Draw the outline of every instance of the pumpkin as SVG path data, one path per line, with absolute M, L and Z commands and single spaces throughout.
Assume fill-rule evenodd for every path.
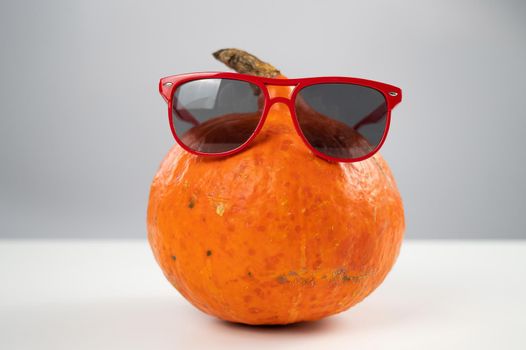
M 148 240 L 157 261 L 169 282 L 190 302 L 204 312 L 225 320 L 253 325 L 272 324 L 285 324 L 319 319 L 344 311 L 362 300 L 381 284 L 398 256 L 404 230 L 404 216 L 401 198 L 389 167 L 379 154 L 358 163 L 337 163 L 325 161 L 312 154 L 295 131 L 288 108 L 283 104 L 277 103 L 272 106 L 263 129 L 248 149 L 232 156 L 219 158 L 198 156 L 188 153 L 176 144 L 171 148 L 161 164 L 152 182 L 147 215 Z M 254 58 L 243 51 L 233 50 L 225 57 L 214 55 L 240 72 L 262 74 L 260 60 L 244 69 L 235 62 Z M 269 87 L 272 96 L 288 96 L 290 89 L 282 87 Z

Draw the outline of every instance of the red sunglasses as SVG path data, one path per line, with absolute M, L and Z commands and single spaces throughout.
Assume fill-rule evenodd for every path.
M 390 124 L 391 111 L 401 100 L 401 89 L 384 83 L 357 78 L 341 77 L 327 77 L 292 79 L 270 78 L 234 73 L 192 73 L 165 77 L 160 80 L 159 91 L 168 104 L 169 121 L 172 132 L 179 145 L 192 154 L 207 156 L 226 156 L 235 154 L 245 149 L 261 130 L 272 103 L 281 102 L 288 106 L 296 130 L 307 146 L 314 154 L 329 161 L 344 162 L 356 162 L 370 157 L 379 150 L 385 140 Z M 267 86 L 293 86 L 291 97 L 271 96 Z

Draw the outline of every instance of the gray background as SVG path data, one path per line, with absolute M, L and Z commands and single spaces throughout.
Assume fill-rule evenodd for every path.
M 526 238 L 526 167 L 524 163 L 526 117 L 524 109 L 526 78 L 526 7 L 522 1 L 420 1 L 408 2 L 380 1 L 355 2 L 345 1 L 151 1 L 130 5 L 125 1 L 31 1 L 0 2 L 0 237 L 144 237 L 148 186 L 163 156 L 174 142 L 167 123 L 166 106 L 156 90 L 159 77 L 184 72 L 227 69 L 211 57 L 210 52 L 223 47 L 241 47 L 276 65 L 289 77 L 328 75 L 356 76 L 392 83 L 404 89 L 404 100 L 394 111 L 392 129 L 382 153 L 392 167 L 405 202 L 408 238 Z

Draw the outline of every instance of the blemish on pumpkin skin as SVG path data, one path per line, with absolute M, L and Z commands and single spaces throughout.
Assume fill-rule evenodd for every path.
M 306 278 L 301 280 L 302 284 L 306 286 L 313 287 L 316 285 L 316 281 L 315 278 L 311 277 L 312 278 Z
M 212 251 L 211 250 L 207 250 L 206 252 L 206 256 L 208 256 L 208 257 L 212 255 Z
M 317 259 L 313 264 L 313 268 L 316 269 L 318 269 L 321 265 L 322 264 L 322 260 L 321 259 Z
M 247 275 L 248 277 L 252 278 L 253 276 L 251 272 L 249 271 L 248 270 Z
M 194 197 L 191 197 L 189 200 L 188 206 L 190 209 L 194 208 L 195 204 L 195 200 Z
M 171 257 L 173 261 L 176 261 L 176 257 L 177 256 L 173 255 Z
M 224 203 L 221 202 L 217 204 L 216 209 L 216 214 L 220 216 L 224 216 L 223 215 L 225 211 L 225 207 Z
M 337 269 L 333 272 L 331 281 L 334 283 L 343 282 L 357 282 L 364 278 L 368 277 L 369 273 L 365 273 L 367 274 L 353 276 L 348 274 L 347 270 L 343 268 L 339 268 L 341 269 Z
M 278 283 L 283 284 L 287 283 L 289 282 L 287 278 L 287 277 L 283 276 L 285 275 L 281 275 L 276 278 L 276 279 Z
M 346 269 L 342 268 L 340 268 L 333 271 L 333 277 L 334 277 L 340 276 L 346 273 Z

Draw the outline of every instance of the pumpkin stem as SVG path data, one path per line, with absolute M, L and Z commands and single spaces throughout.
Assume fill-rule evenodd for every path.
M 270 64 L 263 61 L 251 54 L 242 50 L 231 48 L 218 50 L 212 54 L 215 58 L 229 67 L 239 73 L 272 78 L 274 78 L 281 75 L 280 71 Z

